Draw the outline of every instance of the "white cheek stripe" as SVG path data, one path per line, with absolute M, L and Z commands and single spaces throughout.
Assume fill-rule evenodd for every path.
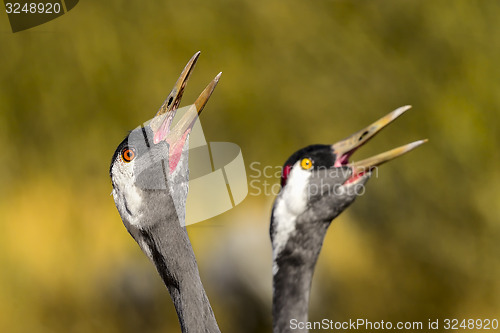
M 276 205 L 273 216 L 275 227 L 275 234 L 273 240 L 273 275 L 276 274 L 279 268 L 276 262 L 278 254 L 281 252 L 287 243 L 290 236 L 295 230 L 295 224 L 297 217 L 305 211 L 307 207 L 307 199 L 309 179 L 312 172 L 301 169 L 298 162 L 293 166 L 288 178 L 287 183 L 278 196 Z
M 123 221 L 138 227 L 140 226 L 140 216 L 139 212 L 142 202 L 141 196 L 136 187 L 128 185 L 133 182 L 133 176 L 132 172 L 133 168 L 133 161 L 132 163 L 128 163 L 126 168 L 118 167 L 116 163 L 113 167 L 113 181 L 115 184 L 112 192 L 115 202 Z M 132 214 L 132 215 L 127 211 L 128 209 Z

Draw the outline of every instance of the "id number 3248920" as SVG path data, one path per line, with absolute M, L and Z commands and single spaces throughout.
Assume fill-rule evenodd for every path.
M 55 14 L 60 13 L 62 9 L 61 4 L 57 2 L 53 3 L 33 2 L 22 2 L 24 3 L 17 2 L 5 3 L 6 13 L 9 14 Z

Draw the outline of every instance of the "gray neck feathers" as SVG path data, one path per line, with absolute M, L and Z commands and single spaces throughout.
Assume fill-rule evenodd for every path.
M 291 320 L 295 320 L 298 322 L 306 322 L 308 319 L 308 314 L 310 291 L 314 270 L 320 250 L 330 222 L 318 221 L 310 221 L 311 216 L 306 213 L 297 217 L 296 228 L 291 234 L 285 246 L 275 258 L 278 269 L 273 276 L 273 304 L 272 308 L 273 316 L 273 333 L 286 333 L 290 332 L 299 333 L 304 333 L 309 331 L 305 329 L 301 330 L 297 329 L 292 330 L 290 326 Z
M 141 224 L 140 228 L 128 225 L 129 231 L 149 258 L 153 261 L 171 296 L 177 312 L 182 332 L 187 333 L 220 333 L 216 320 L 201 281 L 195 256 L 185 228 L 185 212 L 188 189 L 189 170 L 188 165 L 188 143 L 186 142 L 178 165 L 167 181 L 169 187 L 149 190 L 143 189 L 141 193 L 143 206 Z M 161 170 L 150 170 L 154 176 L 152 181 L 157 183 L 157 177 L 166 176 L 168 169 L 162 162 Z
M 215 317 L 200 279 L 196 260 L 185 229 L 180 227 L 176 222 L 175 233 L 172 229 L 170 223 L 165 223 L 162 221 L 143 233 L 146 243 L 151 250 L 151 254 L 158 271 L 169 291 L 176 309 L 180 323 L 182 332 L 190 333 L 193 332 L 220 332 Z M 158 235 L 166 235 L 168 231 L 168 240 Z
M 157 207 L 163 207 L 163 213 L 149 214 L 156 221 L 148 221 L 146 228 L 140 230 L 138 243 L 146 254 L 152 259 L 160 275 L 168 289 L 174 303 L 180 323 L 182 332 L 188 333 L 201 332 L 211 333 L 220 331 L 200 278 L 195 256 L 185 228 L 180 225 L 175 209 L 171 209 L 173 205 L 171 197 L 166 191 L 154 191 L 154 193 L 147 193 L 152 199 L 145 201 L 151 204 L 150 212 Z M 165 207 L 170 207 L 170 215 L 165 215 Z

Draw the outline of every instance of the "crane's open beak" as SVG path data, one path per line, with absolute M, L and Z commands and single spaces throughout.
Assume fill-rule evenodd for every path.
M 220 72 L 210 83 L 204 90 L 196 100 L 194 104 L 192 104 L 186 113 L 178 122 L 168 133 L 165 139 L 171 146 L 178 143 L 178 142 L 182 137 L 187 135 L 191 130 L 196 120 L 201 113 L 218 83 L 219 80 L 223 72 Z
M 185 67 L 169 95 L 149 125 L 153 132 L 153 143 L 157 144 L 165 140 L 169 145 L 169 162 L 170 172 L 174 171 L 178 163 L 188 136 L 198 117 L 208 101 L 218 82 L 222 73 L 219 73 L 202 92 L 195 102 L 182 117 L 172 128 L 172 122 L 178 109 L 185 87 L 200 54 L 198 51 L 189 61 Z
M 332 145 L 333 150 L 336 156 L 335 167 L 346 166 L 351 167 L 352 173 L 351 177 L 344 184 L 352 183 L 371 170 L 380 165 L 404 154 L 414 149 L 427 141 L 427 139 L 414 142 L 391 150 L 357 162 L 349 163 L 349 157 L 360 147 L 372 138 L 386 126 L 392 122 L 406 111 L 412 106 L 403 106 L 393 111 L 365 128 L 355 133 L 347 138 Z
M 204 90 L 183 116 L 176 124 L 173 129 L 169 131 L 165 139 L 168 144 L 169 142 L 169 160 L 170 172 L 174 171 L 180 158 L 184 146 L 186 142 L 187 138 L 199 115 L 202 111 L 211 95 L 217 85 L 222 73 L 219 73 Z
M 179 146 L 181 151 L 184 144 L 187 136 L 191 131 L 193 127 L 196 120 L 207 103 L 215 88 L 219 82 L 220 76 L 222 75 L 222 71 L 213 79 L 198 97 L 194 103 L 190 107 L 184 116 L 175 124 L 174 128 L 169 131 L 165 139 L 169 143 L 171 151 L 176 151 Z
M 154 133 L 154 143 L 156 144 L 165 139 L 169 131 L 179 105 L 180 104 L 185 87 L 195 65 L 200 55 L 200 51 L 197 51 L 192 57 L 186 65 L 170 93 L 151 122 L 150 126 Z

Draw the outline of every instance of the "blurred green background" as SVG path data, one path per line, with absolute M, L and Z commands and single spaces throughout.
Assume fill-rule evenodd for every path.
M 128 131 L 154 115 L 189 58 L 198 50 L 203 51 L 182 102 L 188 105 L 220 70 L 224 74 L 201 119 L 207 141 L 231 141 L 241 146 L 246 165 L 280 166 L 295 150 L 312 143 L 334 143 L 398 107 L 410 103 L 414 108 L 356 154 L 357 160 L 417 139 L 430 138 L 427 144 L 408 155 L 381 167 L 378 175 L 367 184 L 367 193 L 332 223 L 319 260 L 313 284 L 310 319 L 412 321 L 500 317 L 500 157 L 497 146 L 500 141 L 500 1 L 395 0 L 377 1 L 292 0 L 286 1 L 95 1 L 87 0 L 54 21 L 26 31 L 12 34 L 5 13 L 0 14 L 0 136 L 2 156 L 0 167 L 0 332 L 180 332 L 172 302 L 155 270 L 126 231 L 113 204 L 108 169 L 113 151 Z M 207 292 L 223 332 L 271 332 L 271 251 L 267 228 L 273 196 L 251 190 L 247 200 L 229 212 L 188 228 Z M 259 177 L 254 169 L 247 168 L 248 176 L 263 191 L 263 181 L 276 185 L 279 179 Z

